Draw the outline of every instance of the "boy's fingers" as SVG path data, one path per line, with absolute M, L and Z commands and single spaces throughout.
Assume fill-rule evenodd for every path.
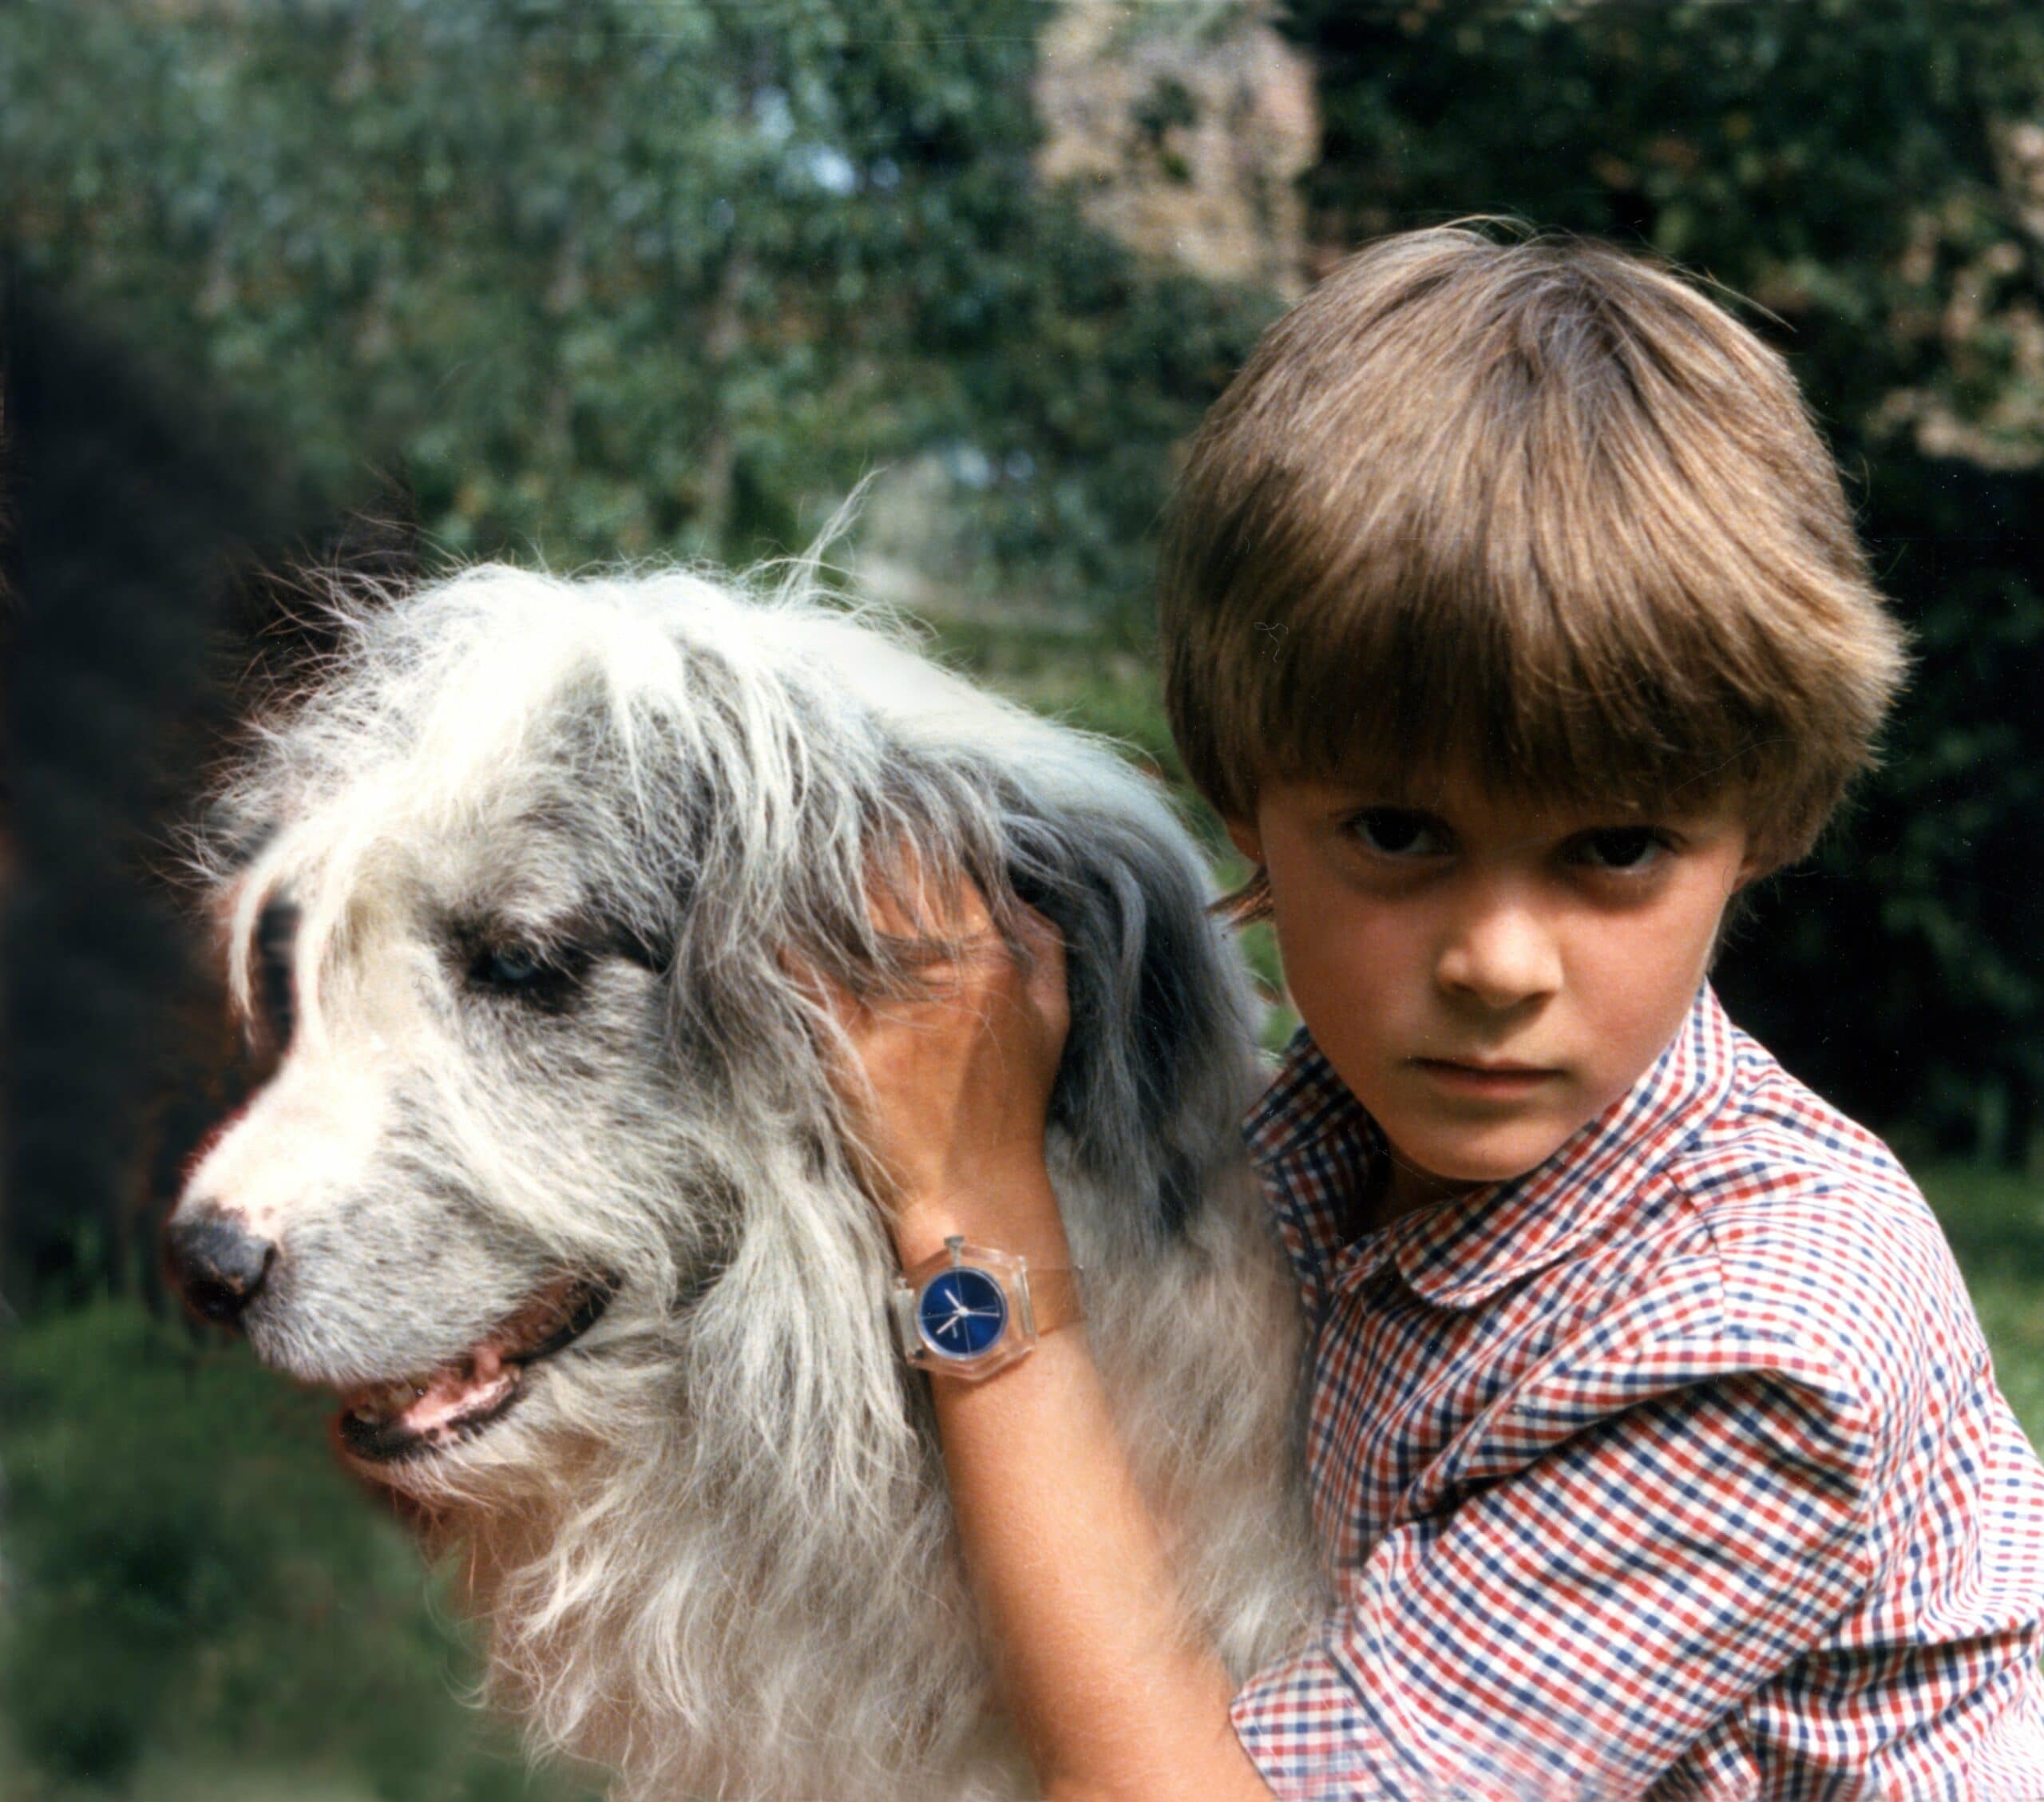
M 905 847 L 893 861 L 888 879 L 869 871 L 866 896 L 868 919 L 876 930 L 891 938 L 918 940 L 933 937 L 954 941 L 969 941 L 992 929 L 992 914 L 979 885 L 961 870 L 949 884 L 933 880 L 912 847 Z
M 1028 956 L 1027 986 L 1032 1000 L 1048 1019 L 1056 1019 L 1062 1028 L 1068 1024 L 1069 1006 L 1064 941 L 1057 927 L 1039 911 L 1025 905 L 1021 907 L 1017 935 Z
M 1008 940 L 997 930 L 985 895 L 972 877 L 961 872 L 951 884 L 931 883 L 912 847 L 905 847 L 894 861 L 895 880 L 870 874 L 864 896 L 868 918 L 873 929 L 904 954 L 923 986 L 922 1004 L 956 1000 L 1016 970 L 1029 1000 L 1048 1017 L 1062 1019 L 1067 1011 L 1064 943 L 1056 926 L 1027 904 L 1017 906 L 1014 942 L 1024 955 L 1016 960 Z M 797 952 L 783 948 L 778 959 L 789 974 L 855 1035 L 877 1018 L 875 1001 L 851 991 Z M 878 1004 L 892 1013 L 897 1004 Z

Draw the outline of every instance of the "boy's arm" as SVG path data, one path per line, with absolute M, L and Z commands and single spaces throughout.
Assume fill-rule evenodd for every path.
M 1681 1768 L 1668 1793 L 1816 1794 L 1829 1783 L 1867 1776 L 1880 1737 L 1913 1724 L 1884 1717 L 1884 1687 L 1913 1681 L 1923 1700 L 1945 1679 L 1905 1673 L 1899 1647 L 1869 1644 L 1864 1656 L 1811 1657 L 1864 1592 L 1871 1574 L 1860 1471 L 1864 1451 L 1831 1440 L 1822 1396 L 1777 1372 L 1715 1371 L 1673 1350 L 1666 1372 L 1623 1356 L 1602 1368 L 1561 1372 L 1551 1392 L 1527 1396 L 1473 1453 L 1480 1464 L 1460 1500 L 1445 1495 L 1377 1541 L 1329 1631 L 1250 1682 L 1234 1705 L 1243 1741 L 1274 1784 L 1307 1785 L 1315 1795 L 1423 1792 L 1506 1796 L 1645 1794 Z M 1754 1747 L 1748 1705 L 1770 1684 L 1780 1742 Z M 1860 1736 L 1833 1764 L 1811 1730 L 1822 1721 Z M 1999 1648 L 1987 1670 L 2013 1673 Z M 2012 1641 L 2005 1654 L 2034 1657 Z
M 1002 1690 L 1049 1798 L 1267 1800 L 1269 1794 L 1230 1725 L 1230 1682 L 1218 1657 L 1186 1620 L 1158 1527 L 1131 1476 L 1082 1326 L 1048 1333 L 1028 1356 L 981 1383 L 933 1378 L 937 1417 L 961 1543 L 992 1643 Z M 832 1007 L 862 1063 L 866 1089 L 847 1078 L 904 1266 L 927 1257 L 951 1234 L 1024 1254 L 1035 1268 L 1065 1267 L 1071 1260 L 1044 1158 L 1044 1120 L 1067 1022 L 1062 952 L 1052 931 L 1037 921 L 1032 968 L 1020 969 L 992 932 L 980 897 L 969 890 L 949 925 L 971 937 L 957 963 L 928 970 L 932 1000 L 867 1004 L 834 995 Z
M 981 1384 L 934 1379 L 937 1415 L 961 1540 L 995 1650 L 1003 1694 L 1021 1730 L 1048 1798 L 1206 1799 L 1266 1802 L 1270 1794 L 1239 1745 L 1230 1721 L 1230 1681 L 1215 1652 L 1188 1630 L 1155 1525 L 1131 1479 L 1083 1331 L 1068 1329 L 1044 1337 L 1029 1357 Z
M 940 1429 L 964 1546 L 992 1638 L 1004 1692 L 1052 1798 L 1264 1798 L 1268 1779 L 1288 1794 L 1576 1792 L 1597 1778 L 1638 1793 L 1676 1768 L 1818 1783 L 1838 1772 L 1795 1735 L 1844 1711 L 1868 1772 L 1880 1743 L 1978 1737 L 1983 1713 L 2035 1659 L 2034 1618 L 2000 1619 L 1964 1650 L 1976 1663 L 1955 1691 L 1948 1646 L 1926 1645 L 1920 1670 L 1897 1672 L 1892 1646 L 1808 1661 L 1875 1576 L 1866 1504 L 1880 1424 L 1825 1346 L 1729 1331 L 1715 1310 L 1718 1285 L 1677 1258 L 1571 1357 L 1539 1366 L 1484 1438 L 1462 1448 L 1452 1490 L 1380 1537 L 1325 1631 L 1232 1698 L 1220 1661 L 1188 1629 L 1158 1531 L 1131 1479 L 1081 1329 L 1059 1331 L 984 1384 L 934 1384 Z M 1065 1023 L 1061 960 L 1047 928 L 1030 972 L 1013 966 L 975 908 L 980 941 L 930 1002 L 865 1008 L 840 996 L 836 1011 L 869 1078 L 868 1143 L 890 1180 L 891 1225 L 905 1263 L 926 1257 L 953 1232 L 1053 1267 L 1069 1261 L 1042 1154 L 1042 1129 Z M 2000 1410 L 1977 1435 L 1951 1428 L 1942 1476 L 1923 1480 L 1956 1574 L 1978 1568 L 1983 1524 L 1957 1490 L 1963 1447 L 2015 1432 L 1983 1371 L 1981 1406 Z M 1787 1737 L 1764 1749 L 1747 1744 L 1745 1705 L 1771 1684 Z

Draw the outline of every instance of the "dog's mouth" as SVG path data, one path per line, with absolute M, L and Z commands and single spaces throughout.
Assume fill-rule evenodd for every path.
M 600 1318 L 615 1292 L 616 1283 L 605 1279 L 562 1277 L 541 1289 L 493 1332 L 457 1357 L 419 1376 L 366 1386 L 345 1393 L 337 1432 L 346 1452 L 364 1462 L 385 1463 L 450 1448 L 474 1436 L 504 1416 L 525 1392 L 527 1370 L 573 1344 Z

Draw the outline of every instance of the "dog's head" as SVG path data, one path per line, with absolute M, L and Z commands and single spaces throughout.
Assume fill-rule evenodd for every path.
M 972 690 L 873 624 L 786 589 L 755 596 L 696 574 L 571 582 L 489 567 L 347 618 L 342 649 L 300 699 L 258 730 L 256 753 L 220 795 L 213 874 L 236 1003 L 282 1051 L 275 1075 L 197 1162 L 168 1230 L 172 1260 L 195 1307 L 239 1323 L 267 1360 L 347 1393 L 339 1437 L 350 1455 L 398 1485 L 426 1491 L 530 1460 L 537 1433 L 615 1430 L 626 1380 L 715 1354 L 692 1407 L 763 1385 L 783 1423 L 833 1412 L 902 1421 L 899 1377 L 881 1327 L 888 1259 L 880 1226 L 850 1177 L 824 1059 L 830 1025 L 802 968 L 867 990 L 908 980 L 901 954 L 869 925 L 866 888 L 916 869 L 970 874 L 1005 922 L 1027 901 L 1066 936 L 1074 1023 L 1053 1114 L 1075 1236 L 1124 1257 L 1186 1229 L 1242 1094 L 1245 1037 L 1239 984 L 1205 913 L 1198 861 L 1153 787 L 1099 746 Z

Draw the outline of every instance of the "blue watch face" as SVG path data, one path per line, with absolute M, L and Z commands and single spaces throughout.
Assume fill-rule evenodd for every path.
M 917 1301 L 917 1319 L 925 1341 L 941 1355 L 963 1358 L 975 1356 L 992 1348 L 1002 1337 L 1008 1321 L 1008 1300 L 999 1282 L 984 1272 L 969 1266 L 944 1270 L 923 1286 Z

